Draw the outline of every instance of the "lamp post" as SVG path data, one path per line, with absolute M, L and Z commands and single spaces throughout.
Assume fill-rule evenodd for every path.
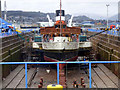
M 107 4 L 106 3 L 107 9 L 107 29 L 108 27 L 108 7 L 111 5 Z
M 1 5 L 1 0 L 0 1 L 0 18 L 2 18 L 2 14 Z
M 107 29 L 108 27 L 108 7 L 111 5 L 107 4 L 106 3 L 107 9 Z M 110 43 L 109 34 L 108 36 L 108 43 Z

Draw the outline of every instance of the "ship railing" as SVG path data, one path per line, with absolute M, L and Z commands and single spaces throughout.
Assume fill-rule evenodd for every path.
M 74 62 L 0 62 L 0 65 L 13 65 L 16 64 L 18 65 L 22 64 L 20 65 L 24 64 L 25 66 L 25 87 L 28 88 L 27 79 L 27 65 L 34 64 L 43 64 L 41 65 L 48 64 L 57 64 L 57 84 L 59 84 L 59 65 L 62 64 L 89 64 L 89 88 L 92 88 L 92 83 L 91 70 L 92 67 L 90 66 L 93 64 L 105 64 L 114 63 L 119 64 L 120 62 L 120 61 L 78 61 Z
M 79 39 L 76 37 L 68 37 L 68 42 L 79 42 Z M 48 38 L 43 38 L 43 42 L 54 42 L 54 38 L 46 37 Z M 64 41 L 63 40 L 63 42 L 64 42 Z

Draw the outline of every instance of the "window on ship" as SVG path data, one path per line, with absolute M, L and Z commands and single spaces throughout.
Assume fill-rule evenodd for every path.
M 60 26 L 61 25 L 55 25 L 55 28 L 60 28 Z M 64 28 L 65 30 L 66 26 L 67 25 L 62 25 L 61 28 Z
M 63 28 L 66 28 L 66 25 L 63 25 Z
M 59 28 L 59 25 L 55 25 L 55 28 Z

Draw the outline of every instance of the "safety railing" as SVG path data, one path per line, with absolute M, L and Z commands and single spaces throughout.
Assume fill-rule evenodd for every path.
M 89 88 L 92 88 L 92 84 L 91 71 L 91 64 L 102 64 L 115 63 L 120 63 L 120 61 L 79 61 L 77 62 L 1 62 L 0 65 L 6 65 L 11 64 L 9 65 L 18 64 L 24 64 L 25 66 L 25 84 L 26 88 L 28 88 L 27 81 L 27 65 L 30 64 L 57 64 L 57 84 L 59 84 L 59 64 L 89 64 Z

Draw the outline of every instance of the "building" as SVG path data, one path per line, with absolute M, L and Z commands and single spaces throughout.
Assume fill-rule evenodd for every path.
M 95 23 L 91 21 L 85 21 L 81 23 L 83 27 L 94 27 Z

